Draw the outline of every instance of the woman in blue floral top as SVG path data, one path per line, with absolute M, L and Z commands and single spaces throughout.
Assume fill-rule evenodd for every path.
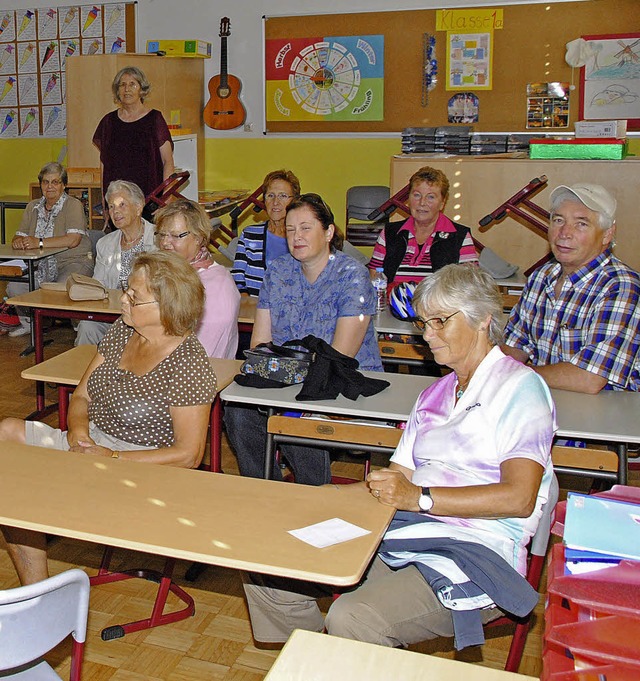
M 288 205 L 286 217 L 286 231 L 289 253 L 277 258 L 268 269 L 260 293 L 251 343 L 251 347 L 270 341 L 279 344 L 311 334 L 328 342 L 337 350 L 358 360 L 361 370 L 383 370 L 372 321 L 375 310 L 375 298 L 367 268 L 341 251 L 343 239 L 329 207 L 318 194 L 303 194 Z M 266 435 L 266 417 L 254 408 L 233 406 L 225 409 L 225 421 L 229 438 L 237 456 L 241 474 L 252 477 L 262 477 Z M 299 483 L 318 485 L 331 481 L 328 452 L 319 449 L 283 445 L 281 450 Z M 276 465 L 271 476 L 277 480 L 283 479 Z

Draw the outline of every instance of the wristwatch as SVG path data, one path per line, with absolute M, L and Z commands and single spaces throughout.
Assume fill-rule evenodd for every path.
M 429 487 L 421 487 L 421 494 L 418 500 L 418 504 L 422 512 L 429 512 L 433 506 L 434 502 L 431 496 Z
M 42 249 L 44 248 L 44 239 L 41 237 L 39 240 L 39 248 Z

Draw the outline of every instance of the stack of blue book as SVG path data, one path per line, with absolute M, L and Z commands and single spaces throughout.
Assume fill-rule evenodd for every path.
M 573 574 L 588 572 L 616 565 L 623 559 L 640 561 L 640 504 L 596 496 L 571 493 L 568 495 L 564 534 L 566 572 Z

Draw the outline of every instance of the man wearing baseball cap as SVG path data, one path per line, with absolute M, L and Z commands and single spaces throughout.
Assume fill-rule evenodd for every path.
M 640 390 L 640 376 L 634 362 L 640 343 L 640 276 L 613 255 L 616 199 L 600 185 L 580 183 L 572 186 L 560 185 L 551 192 L 549 243 L 554 258 L 531 275 L 518 302 L 512 311 L 505 330 L 504 351 L 523 362 L 529 362 L 551 387 L 595 394 L 603 389 L 624 390 Z

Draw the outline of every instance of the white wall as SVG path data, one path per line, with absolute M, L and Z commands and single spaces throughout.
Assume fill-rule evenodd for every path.
M 253 125 L 253 132 L 246 132 L 241 128 L 235 131 L 206 131 L 206 137 L 238 137 L 247 139 L 262 136 L 263 104 L 262 16 L 294 15 L 438 8 L 447 7 L 492 5 L 485 0 L 405 0 L 395 3 L 384 0 L 350 0 L 345 10 L 345 0 L 324 0 L 321 4 L 304 0 L 184 0 L 138 0 L 137 51 L 144 51 L 148 39 L 202 39 L 213 43 L 214 57 L 205 63 L 205 82 L 219 71 L 219 22 L 224 15 L 231 19 L 231 36 L 228 42 L 229 72 L 240 78 L 243 84 L 241 98 L 248 112 L 247 122 Z M 30 2 L 7 3 L 8 7 L 25 8 L 69 5 L 69 0 L 38 0 Z M 526 2 L 541 2 L 545 0 L 509 0 L 498 5 L 519 4 Z M 208 101 L 208 91 L 204 97 Z

